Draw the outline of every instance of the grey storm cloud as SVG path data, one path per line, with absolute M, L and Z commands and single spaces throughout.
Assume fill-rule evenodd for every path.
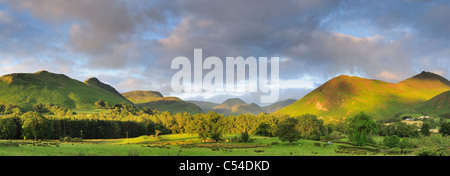
M 170 64 L 173 58 L 179 56 L 193 57 L 193 49 L 202 48 L 204 57 L 217 56 L 223 59 L 228 56 L 281 57 L 282 61 L 280 65 L 280 80 L 295 80 L 307 75 L 314 78 L 314 86 L 340 74 L 351 74 L 393 82 L 399 81 L 418 73 L 423 70 L 433 71 L 449 78 L 450 72 L 448 62 L 450 55 L 450 25 L 447 18 L 450 14 L 450 3 L 446 1 L 403 1 L 305 0 L 290 0 L 286 1 L 256 0 L 243 1 L 239 0 L 221 1 L 200 0 L 150 1 L 141 0 L 131 1 L 111 0 L 81 1 L 63 0 L 58 1 L 42 0 L 0 0 L 8 9 L 0 9 L 0 35 L 2 56 L 27 60 L 39 58 L 31 52 L 25 52 L 31 48 L 61 67 L 64 72 L 69 73 L 80 68 L 85 72 L 103 73 L 103 77 L 120 90 L 125 91 L 136 89 L 157 89 L 166 94 L 171 94 L 169 80 L 175 71 L 170 69 Z M 290 87 L 281 91 L 280 97 L 288 97 L 295 94 L 296 99 L 307 93 L 306 87 L 294 88 Z M 255 97 L 249 94 L 244 96 L 250 101 Z M 29 12 L 28 16 L 19 12 Z
M 11 6 L 19 9 L 28 10 L 30 14 L 40 19 L 62 25 L 65 20 L 74 20 L 75 22 L 71 25 L 69 30 L 70 40 L 73 46 L 76 50 L 94 53 L 104 52 L 109 45 L 109 43 L 114 43 L 124 34 L 133 32 L 134 24 L 132 21 L 125 4 L 109 0 L 83 1 L 60 0 L 60 1 L 45 0 L 31 1 L 22 1 L 11 1 Z

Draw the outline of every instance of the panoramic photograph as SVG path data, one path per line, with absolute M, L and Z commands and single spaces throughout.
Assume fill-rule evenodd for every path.
M 218 0 L 167 1 L 161 0 L 0 0 L 0 156 L 79 156 L 92 157 L 115 156 L 144 156 L 182 158 L 181 163 L 172 164 L 171 168 L 181 171 L 202 170 L 207 173 L 217 170 L 269 170 L 277 165 L 263 158 L 212 163 L 192 163 L 188 159 L 197 160 L 199 156 L 216 157 L 231 156 L 235 157 L 270 156 L 293 158 L 300 156 L 363 156 L 367 157 L 430 156 L 450 156 L 450 24 L 450 2 L 437 0 L 393 0 L 377 1 L 355 0 L 314 0 L 262 1 Z

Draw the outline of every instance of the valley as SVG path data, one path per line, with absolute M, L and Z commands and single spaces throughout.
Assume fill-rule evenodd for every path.
M 417 156 L 428 155 L 448 155 L 450 126 L 449 97 L 450 84 L 448 80 L 430 72 L 424 72 L 396 84 L 375 80 L 343 75 L 333 78 L 298 100 L 288 99 L 263 107 L 253 103 L 248 103 L 238 98 L 230 98 L 220 104 L 202 101 L 188 101 L 175 97 L 166 97 L 157 91 L 135 91 L 120 93 L 111 86 L 94 77 L 82 82 L 64 75 L 42 71 L 34 73 L 13 73 L 0 77 L 0 146 L 0 155 L 32 156 L 217 156 L 331 156 L 366 155 L 370 156 L 411 155 Z M 353 136 L 355 127 L 352 120 L 359 118 L 366 119 L 374 129 L 366 136 L 368 140 L 358 144 Z

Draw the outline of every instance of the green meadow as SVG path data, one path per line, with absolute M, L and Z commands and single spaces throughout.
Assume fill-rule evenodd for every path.
M 251 142 L 230 142 L 230 140 L 238 135 L 229 134 L 225 136 L 223 141 L 216 142 L 202 141 L 197 137 L 197 134 L 170 134 L 157 137 L 151 136 L 141 136 L 136 138 L 112 139 L 99 139 L 83 140 L 83 142 L 60 142 L 55 140 L 51 141 L 42 141 L 4 140 L 0 140 L 0 156 L 371 156 L 398 155 L 398 153 L 390 152 L 391 150 L 378 146 L 370 146 L 358 147 L 346 142 L 345 138 L 339 141 L 332 142 L 330 145 L 324 142 L 301 139 L 291 145 L 287 142 L 281 142 L 278 138 L 274 137 L 251 136 Z M 413 151 L 411 153 L 402 155 L 413 155 Z

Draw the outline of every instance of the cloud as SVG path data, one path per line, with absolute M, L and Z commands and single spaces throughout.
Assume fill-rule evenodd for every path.
M 10 23 L 11 21 L 10 17 L 9 16 L 7 11 L 4 11 L 0 10 L 0 23 Z
M 0 72 L 2 75 L 12 73 L 33 73 L 42 70 L 50 70 L 53 72 L 57 73 L 72 74 L 74 71 L 72 67 L 71 66 L 75 64 L 69 60 L 58 59 L 52 60 L 43 59 L 30 57 L 19 61 L 11 61 L 5 60 L 8 64 L 0 66 Z
M 441 76 L 446 74 L 446 71 L 442 70 L 432 70 L 430 71 L 436 74 L 441 75 Z
M 20 10 L 29 11 L 31 16 L 51 24 L 67 29 L 66 40 L 65 46 L 74 53 L 84 54 L 87 59 L 86 67 L 101 68 L 109 68 L 114 69 L 122 67 L 137 60 L 129 59 L 128 51 L 121 49 L 123 46 L 132 44 L 140 41 L 140 30 L 146 30 L 146 25 L 157 23 L 165 23 L 165 19 L 155 7 L 151 7 L 145 8 L 139 11 L 133 11 L 135 7 L 146 1 L 141 1 L 128 4 L 119 0 L 101 0 L 91 1 L 87 0 L 77 1 L 66 0 L 56 1 L 45 0 L 33 1 L 22 1 L 8 1 L 12 8 Z M 146 21 L 151 18 L 154 21 Z M 136 48 L 142 47 L 138 44 Z M 143 45 L 147 45 L 144 40 Z M 51 29 L 53 30 L 61 30 L 60 29 Z
M 203 48 L 203 57 L 216 56 L 223 59 L 228 56 L 280 57 L 281 99 L 292 97 L 299 98 L 315 87 L 337 75 L 347 74 L 389 81 L 399 81 L 425 70 L 437 72 L 448 78 L 450 71 L 448 67 L 450 26 L 446 17 L 450 15 L 450 7 L 448 1 L 358 1 L 308 0 L 276 2 L 271 0 L 255 1 L 215 1 L 203 0 L 185 1 L 181 0 L 169 1 L 160 1 L 82 0 L 78 1 L 66 0 L 53 1 L 49 0 L 0 0 L 8 8 L 0 10 L 0 54 L 3 71 L 18 71 L 50 69 L 69 74 L 81 79 L 84 75 L 97 76 L 122 91 L 137 89 L 159 90 L 165 94 L 172 94 L 168 81 L 175 72 L 169 68 L 173 57 L 184 56 L 192 59 L 194 48 Z M 259 98 L 258 94 L 249 93 L 244 95 L 203 95 L 212 100 L 221 100 L 229 96 L 238 96 L 252 101 Z M 198 98 L 202 95 L 183 95 Z
M 394 80 L 397 81 L 401 80 L 401 77 L 396 74 L 392 73 L 388 71 L 383 71 L 377 75 L 377 77 L 381 78 L 381 79 L 390 81 Z

